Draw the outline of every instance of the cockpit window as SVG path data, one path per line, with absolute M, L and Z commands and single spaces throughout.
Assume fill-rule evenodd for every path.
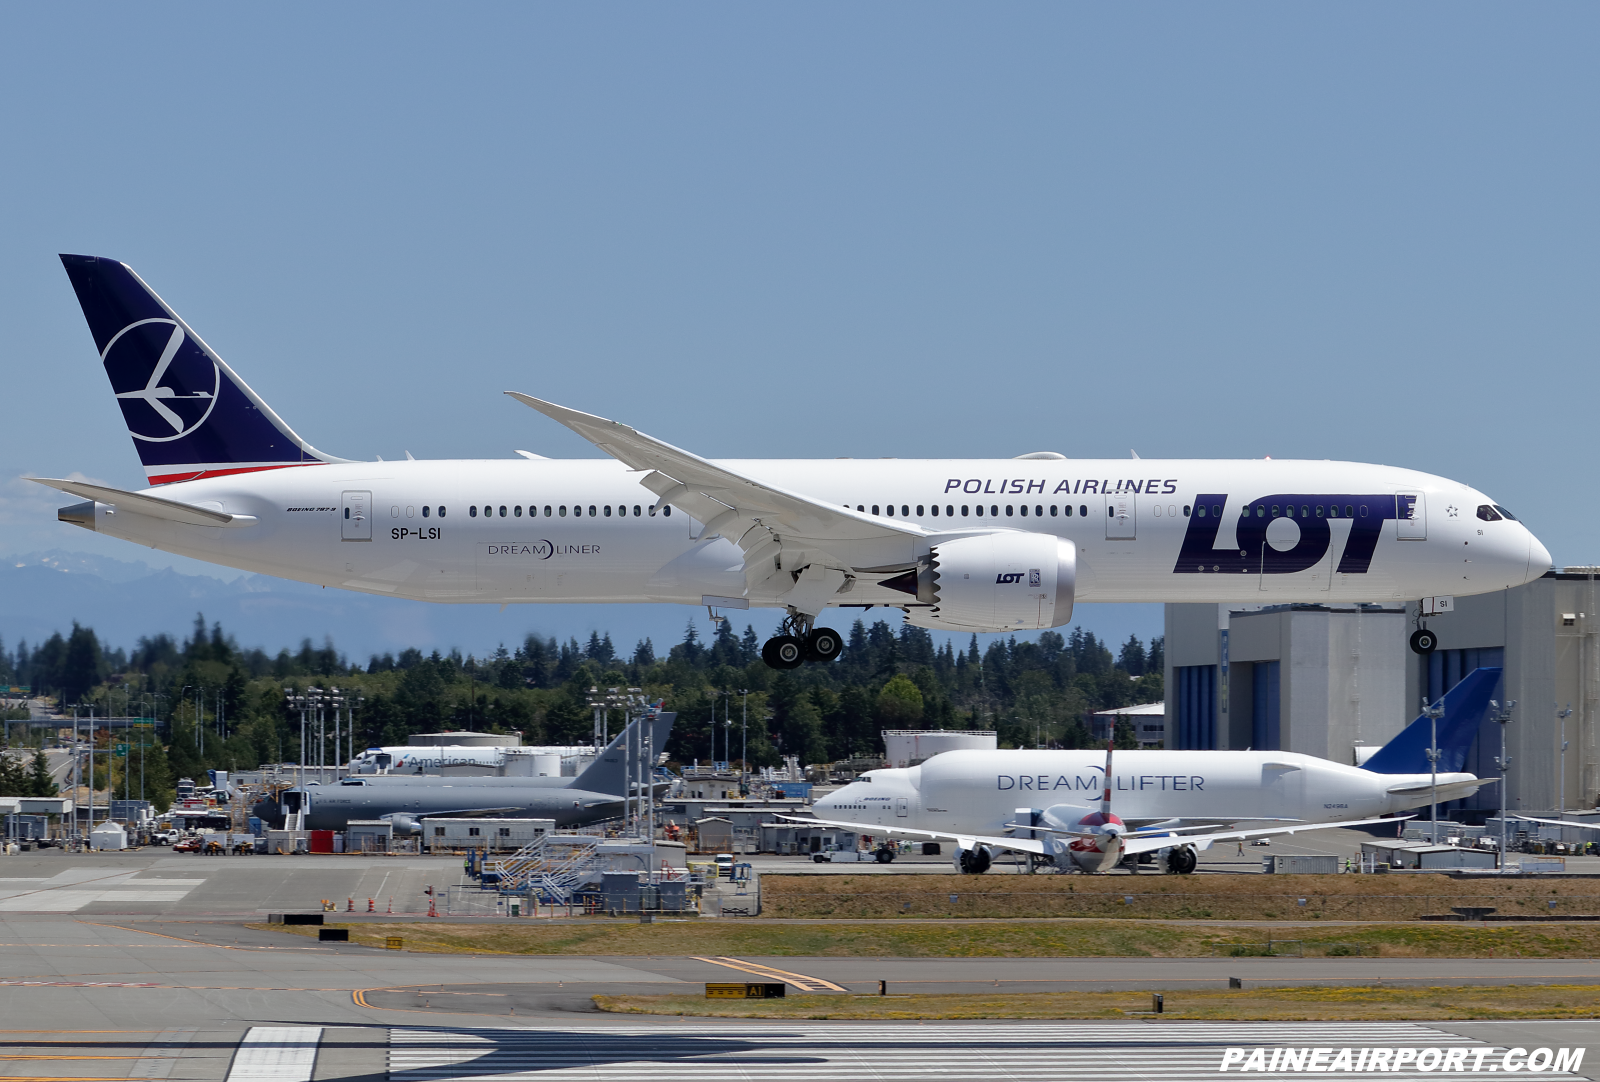
M 1492 505 L 1479 505 L 1476 512 L 1477 517 L 1481 520 L 1486 521 L 1499 521 L 1502 517 Z
M 1494 510 L 1498 512 L 1502 517 L 1508 520 L 1517 521 L 1517 517 L 1507 509 L 1500 505 L 1493 505 Z

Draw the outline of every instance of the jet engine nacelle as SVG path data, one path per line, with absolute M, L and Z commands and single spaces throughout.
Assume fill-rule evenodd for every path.
M 932 608 L 910 610 L 908 618 L 915 626 L 969 631 L 1002 631 L 1040 629 L 1069 624 L 1072 615 L 1076 574 L 1076 549 L 1073 542 L 1044 534 L 1015 531 L 998 531 L 959 537 L 934 545 L 929 562 L 920 569 L 881 584 L 910 593 Z
M 402 813 L 390 813 L 379 818 L 388 821 L 392 826 L 394 834 L 398 836 L 418 836 L 422 830 L 421 822 L 413 815 Z

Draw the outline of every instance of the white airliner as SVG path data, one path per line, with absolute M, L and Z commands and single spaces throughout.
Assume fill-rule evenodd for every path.
M 1088 750 L 972 750 L 943 752 L 914 767 L 873 770 L 814 804 L 815 821 L 864 833 L 953 840 L 955 865 L 965 873 L 985 872 L 997 850 L 1013 850 L 1042 858 L 1062 869 L 1100 873 L 1131 856 L 1166 851 L 1168 869 L 1185 874 L 1195 870 L 1198 852 L 1218 842 L 1372 824 L 1426 804 L 1461 799 L 1494 782 L 1460 770 L 1502 674 L 1499 667 L 1474 669 L 1442 698 L 1439 722 L 1424 713 L 1359 767 L 1286 751 L 1131 750 L 1103 756 Z M 1437 777 L 1430 772 L 1429 747 L 1439 752 Z
M 837 657 L 842 640 L 816 620 L 830 607 L 896 606 L 920 627 L 985 632 L 1042 629 L 1069 623 L 1075 601 L 1342 602 L 1481 593 L 1529 582 L 1550 570 L 1549 552 L 1510 513 L 1480 492 L 1446 478 L 1385 466 L 1330 461 L 1072 460 L 1051 451 L 984 460 L 705 460 L 618 423 L 513 392 L 512 397 L 581 434 L 611 459 L 553 461 L 524 452 L 508 460 L 359 462 L 328 456 L 301 439 L 129 267 L 110 259 L 62 256 L 152 487 L 136 492 L 67 480 L 34 479 L 87 501 L 60 509 L 61 520 L 144 545 L 240 569 L 346 589 L 439 602 L 651 602 L 783 610 L 783 627 L 762 651 L 769 663 L 784 668 Z
M 431 774 L 450 768 L 472 768 L 491 770 L 503 767 L 509 759 L 521 757 L 553 756 L 559 759 L 594 755 L 597 749 L 592 746 L 536 746 L 520 747 L 461 745 L 407 745 L 368 748 L 351 759 L 347 769 L 353 774 Z

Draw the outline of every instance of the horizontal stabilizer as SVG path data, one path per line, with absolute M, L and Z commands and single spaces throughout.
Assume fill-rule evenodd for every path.
M 28 478 L 38 483 L 92 501 L 109 505 L 120 511 L 193 525 L 216 527 L 235 527 L 253 525 L 257 520 L 255 516 L 230 514 L 209 508 L 155 496 L 75 481 L 45 478 Z

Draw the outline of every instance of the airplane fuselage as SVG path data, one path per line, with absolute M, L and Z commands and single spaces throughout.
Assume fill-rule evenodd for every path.
M 1309 823 L 1347 821 L 1399 813 L 1428 803 L 1429 774 L 1381 774 L 1293 752 L 1137 750 L 1116 753 L 1111 788 L 1115 815 L 1132 825 L 1177 821 L 1226 825 L 1247 821 L 1286 820 Z M 877 769 L 815 803 L 817 818 L 858 823 L 867 834 L 874 827 L 902 828 L 954 835 L 999 836 L 1035 811 L 1045 823 L 1068 828 L 1097 812 L 1104 787 L 1103 753 L 1090 750 L 1001 750 L 944 752 L 915 767 Z M 1440 801 L 1460 797 L 1477 779 L 1471 774 L 1440 773 Z
M 1007 530 L 1049 534 L 1077 546 L 1077 600 L 1145 602 L 1360 601 L 1485 592 L 1525 583 L 1549 568 L 1544 547 L 1516 520 L 1479 515 L 1491 499 L 1452 480 L 1393 467 L 1328 461 L 1004 460 L 778 460 L 725 462 L 721 465 L 827 502 L 943 533 Z M 702 523 L 657 502 L 628 468 L 612 460 L 471 460 L 314 464 L 170 483 L 148 491 L 163 498 L 255 518 L 247 525 L 201 527 L 97 504 L 92 527 L 99 532 L 230 567 L 328 586 L 437 603 L 650 602 L 699 604 L 705 595 L 739 597 L 747 586 L 741 551 L 726 537 L 699 539 Z M 906 606 L 909 598 L 866 577 L 834 604 Z

